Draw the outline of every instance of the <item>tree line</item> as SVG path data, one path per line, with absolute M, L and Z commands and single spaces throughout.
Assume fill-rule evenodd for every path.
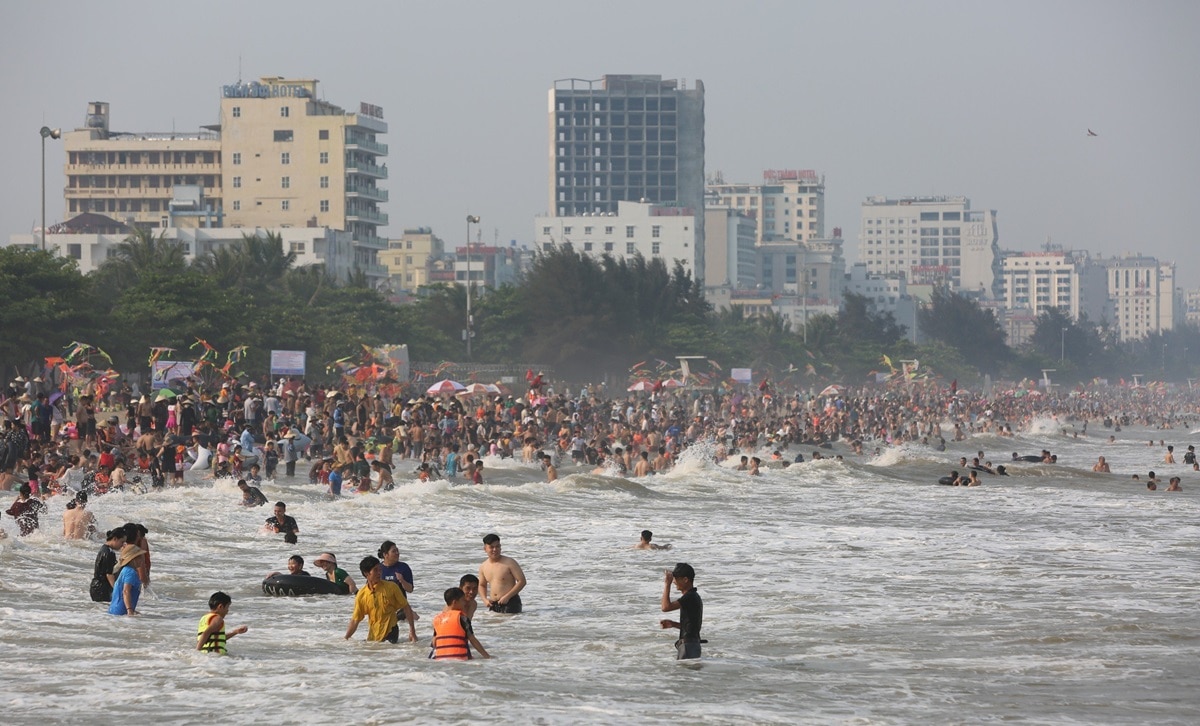
M 747 317 L 739 307 L 717 310 L 704 298 L 702 286 L 678 263 L 670 270 L 661 259 L 590 257 L 567 245 L 539 254 L 517 284 L 473 292 L 473 357 L 476 362 L 507 363 L 537 362 L 554 368 L 558 377 L 574 381 L 625 380 L 633 363 L 655 358 L 673 362 L 678 354 L 706 356 L 714 376 L 723 379 L 731 366 L 753 368 L 756 382 L 765 375 L 794 382 L 859 384 L 889 370 L 887 361 L 915 359 L 942 376 L 967 385 L 985 374 L 1004 379 L 1037 378 L 1044 367 L 1058 369 L 1054 380 L 1067 383 L 1131 377 L 1134 373 L 1180 381 L 1196 375 L 1200 353 L 1200 328 L 1193 324 L 1125 343 L 1103 321 L 1073 320 L 1055 308 L 1041 315 L 1027 345 L 1011 348 L 994 313 L 961 295 L 939 288 L 917 314 L 921 345 L 911 343 L 890 313 L 877 311 L 868 298 L 848 293 L 837 315 L 815 315 L 804 328 L 777 314 Z M 96 271 L 83 276 L 73 260 L 37 250 L 0 247 L 0 362 L 6 371 L 30 371 L 46 356 L 58 355 L 72 341 L 87 341 L 109 352 L 118 371 L 145 371 L 150 347 L 188 348 L 199 337 L 220 350 L 250 346 L 241 368 L 253 376 L 266 374 L 270 349 L 307 350 L 310 378 L 322 378 L 325 363 L 357 354 L 363 345 L 406 343 L 412 360 L 465 361 L 466 290 L 453 284 L 430 287 L 412 304 L 394 305 L 358 271 L 347 281 L 334 281 L 321 266 L 299 266 L 278 235 L 249 236 L 188 262 L 180 245 L 141 229 L 130 235 Z

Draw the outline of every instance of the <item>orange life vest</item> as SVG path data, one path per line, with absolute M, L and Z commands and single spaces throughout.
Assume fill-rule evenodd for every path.
M 466 660 L 472 658 L 466 631 L 462 622 L 464 616 L 461 610 L 445 610 L 434 616 L 432 623 L 434 634 L 431 645 L 430 659 L 445 659 Z

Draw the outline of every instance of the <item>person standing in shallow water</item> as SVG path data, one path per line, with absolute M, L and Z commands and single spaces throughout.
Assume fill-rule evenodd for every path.
M 694 569 L 686 563 L 677 563 L 673 570 L 665 572 L 664 586 L 661 603 L 662 612 L 680 611 L 680 620 L 661 619 L 660 625 L 663 629 L 676 628 L 680 630 L 680 637 L 676 642 L 677 660 L 690 659 L 697 659 L 701 657 L 701 642 L 700 633 L 703 617 L 703 606 L 701 598 L 694 584 Z M 679 599 L 672 601 L 670 597 L 672 583 L 682 594 Z

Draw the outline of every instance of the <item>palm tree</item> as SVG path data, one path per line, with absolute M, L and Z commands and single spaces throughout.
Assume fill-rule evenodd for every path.
M 116 247 L 112 256 L 101 264 L 96 273 L 97 277 L 104 284 L 117 291 L 125 289 L 135 284 L 148 274 L 163 273 L 170 275 L 182 274 L 187 266 L 183 245 L 165 238 L 165 231 L 156 238 L 150 229 L 138 228 Z

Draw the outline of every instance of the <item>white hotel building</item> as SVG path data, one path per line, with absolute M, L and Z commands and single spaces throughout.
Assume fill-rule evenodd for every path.
M 606 254 L 616 258 L 630 258 L 640 254 L 649 261 L 654 258 L 662 259 L 670 271 L 678 259 L 685 269 L 695 279 L 703 281 L 704 269 L 704 251 L 702 243 L 697 245 L 695 215 L 692 208 L 636 202 L 619 201 L 617 213 L 584 214 L 572 216 L 535 216 L 534 242 L 537 249 L 547 251 L 569 243 L 578 252 L 598 258 Z
M 872 197 L 863 202 L 861 209 L 860 259 L 866 263 L 868 272 L 875 275 L 904 274 L 909 285 L 947 285 L 954 291 L 977 295 L 983 299 L 991 299 L 997 295 L 996 285 L 1000 261 L 995 210 L 972 210 L 968 198 L 960 196 L 898 198 Z

